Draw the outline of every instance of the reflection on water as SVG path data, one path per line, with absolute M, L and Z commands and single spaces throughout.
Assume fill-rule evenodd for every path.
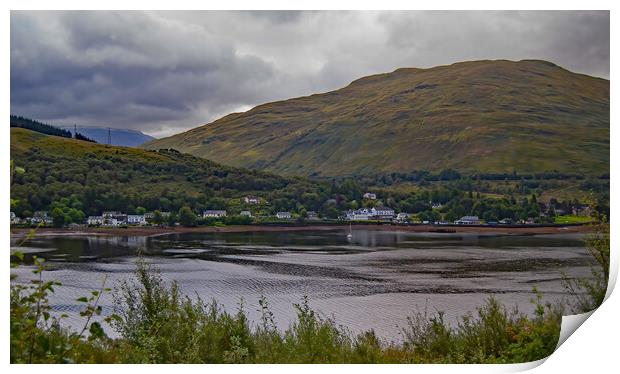
M 150 237 L 114 237 L 86 236 L 35 238 L 22 250 L 30 255 L 37 253 L 50 261 L 49 278 L 59 279 L 63 284 L 53 296 L 52 302 L 56 310 L 75 314 L 80 309 L 73 300 L 100 286 L 105 274 L 110 284 L 117 284 L 120 280 L 131 278 L 136 253 L 141 253 L 159 268 L 164 279 L 175 280 L 186 294 L 199 296 L 206 300 L 214 298 L 233 311 L 243 298 L 246 311 L 257 318 L 258 296 L 267 296 L 279 325 L 287 327 L 293 316 L 293 304 L 308 296 L 313 307 L 356 332 L 372 328 L 387 340 L 398 340 L 399 326 L 404 326 L 405 320 L 415 309 L 444 310 L 449 320 L 473 310 L 490 295 L 494 295 L 511 306 L 517 304 L 522 311 L 531 312 L 533 308 L 530 302 L 532 286 L 536 286 L 547 300 L 556 300 L 566 296 L 561 284 L 562 273 L 572 277 L 589 275 L 591 260 L 578 235 L 501 236 L 466 234 L 427 234 L 353 229 L 353 237 L 349 242 L 344 231 L 322 232 L 279 232 L 179 234 Z M 110 309 L 111 299 L 109 295 L 103 300 L 106 313 Z M 17 269 L 22 279 L 29 277 L 27 269 Z

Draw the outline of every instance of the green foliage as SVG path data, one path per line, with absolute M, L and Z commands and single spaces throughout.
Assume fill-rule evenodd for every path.
M 148 151 L 123 147 L 112 147 L 42 134 L 19 128 L 11 128 L 11 156 L 17 165 L 28 165 L 28 173 L 12 172 L 11 200 L 15 203 L 13 208 L 18 217 L 39 210 L 54 210 L 53 204 L 60 204 L 64 214 L 72 217 L 64 223 L 75 222 L 76 215 L 65 211 L 64 206 L 80 210 L 85 215 L 98 215 L 105 210 L 113 210 L 131 213 L 136 210 L 177 212 L 186 206 L 197 212 L 207 209 L 240 209 L 236 206 L 229 206 L 232 200 L 247 195 L 259 196 L 267 201 L 273 201 L 294 211 L 305 204 L 316 206 L 330 198 L 327 184 L 299 178 L 286 178 L 267 173 L 228 167 L 172 150 Z M 78 209 L 72 204 L 76 200 L 82 204 Z M 71 203 L 65 203 L 62 199 L 70 199 Z
M 10 118 L 10 126 L 22 128 L 38 132 L 45 134 L 68 138 L 72 138 L 71 132 L 46 124 L 24 117 L 11 115 Z
M 178 217 L 179 221 L 180 224 L 187 227 L 194 226 L 197 218 L 195 214 L 191 209 L 190 207 L 184 206 L 179 211 Z
M 585 241 L 586 247 L 597 264 L 591 268 L 591 278 L 587 279 L 570 279 L 564 276 L 564 285 L 576 300 L 572 306 L 575 313 L 581 313 L 588 312 L 595 309 L 602 304 L 605 298 L 609 279 L 610 263 L 610 241 L 609 224 L 604 217 L 601 221 L 595 224 L 595 229 L 592 233 L 588 235 Z

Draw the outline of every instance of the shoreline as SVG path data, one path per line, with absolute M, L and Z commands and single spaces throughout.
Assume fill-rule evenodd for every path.
M 217 227 L 213 226 L 187 227 L 129 227 L 125 228 L 115 227 L 41 228 L 36 229 L 35 236 L 71 236 L 80 235 L 123 236 L 138 236 L 151 237 L 170 234 L 193 233 L 230 233 L 263 232 L 324 231 L 339 231 L 348 230 L 349 224 L 310 224 L 306 225 L 237 225 Z M 422 233 L 462 233 L 485 234 L 514 235 L 558 234 L 563 233 L 586 233 L 592 231 L 592 227 L 588 225 L 577 225 L 523 226 L 514 227 L 508 226 L 464 226 L 412 225 L 406 226 L 383 224 L 358 224 L 353 224 L 353 229 L 360 228 L 371 230 Z M 11 238 L 17 239 L 22 237 L 32 229 L 26 228 L 11 228 Z

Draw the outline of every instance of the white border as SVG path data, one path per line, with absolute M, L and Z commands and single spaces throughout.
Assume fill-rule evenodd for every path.
M 617 352 L 619 307 L 618 296 L 613 295 L 553 354 L 540 366 L 541 362 L 515 365 L 458 365 L 394 365 L 378 367 L 367 365 L 325 365 L 320 367 L 301 365 L 293 367 L 289 365 L 217 366 L 197 366 L 187 365 L 175 366 L 175 370 L 203 372 L 208 371 L 231 371 L 250 370 L 256 373 L 268 373 L 313 372 L 317 369 L 330 372 L 341 371 L 369 372 L 377 370 L 389 370 L 393 372 L 411 373 L 412 370 L 426 372 L 470 372 L 474 373 L 522 371 L 535 367 L 534 372 L 607 372 L 615 366 Z M 380 2 L 362 1 L 329 1 L 323 0 L 290 2 L 279 0 L 210 2 L 178 0 L 174 2 L 156 1 L 97 1 L 85 2 L 60 0 L 52 3 L 41 1 L 7 1 L 8 9 L 49 9 L 52 5 L 57 9 L 259 9 L 287 9 L 439 9 L 470 9 L 611 9 L 611 68 L 616 60 L 613 45 L 617 31 L 613 21 L 615 10 L 611 1 L 590 1 L 586 2 L 568 1 L 558 2 L 525 0 L 496 2 L 488 1 L 445 1 L 419 2 L 384 0 Z M 1 62 L 4 86 L 1 104 L 5 119 L 10 112 L 10 66 L 9 51 L 10 13 L 7 9 L 2 15 L 2 49 L 5 55 Z M 138 370 L 146 368 L 131 365 L 110 367 L 106 366 L 92 366 L 87 368 L 80 366 L 30 366 L 24 365 L 5 368 L 15 372 L 30 371 L 69 372 L 86 370 L 100 372 L 110 370 Z M 6 124 L 1 138 L 3 153 L 3 172 L 1 173 L 3 194 L 0 211 L 8 211 L 9 183 L 9 128 Z M 616 197 L 617 188 L 615 166 L 618 159 L 618 133 L 611 127 L 611 194 Z M 8 306 L 2 307 L 2 349 L 5 365 L 9 362 Z M 618 220 L 611 223 L 611 247 L 617 248 Z M 618 253 L 612 250 L 612 275 L 614 284 L 618 271 Z M 3 236 L 4 243 L 9 243 L 8 226 L 8 215 L 0 215 L 4 227 Z M 9 278 L 8 254 L 5 253 L 3 266 L 4 280 Z M 166 372 L 171 368 L 161 365 L 147 368 L 157 372 Z M 1 288 L 2 300 L 8 301 L 8 284 Z M 611 198 L 612 217 L 618 212 L 616 198 Z M 612 100 L 611 113 L 611 124 L 616 117 L 616 106 Z M 616 88 L 611 83 L 611 96 L 615 98 Z

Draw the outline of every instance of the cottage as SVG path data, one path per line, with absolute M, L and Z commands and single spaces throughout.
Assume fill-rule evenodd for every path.
M 319 218 L 318 214 L 316 212 L 312 211 L 308 211 L 306 215 L 307 215 L 307 219 L 312 220 L 318 220 Z
M 455 224 L 462 225 L 476 225 L 480 224 L 479 218 L 476 216 L 464 216 L 460 219 L 456 221 L 455 220 Z
M 260 199 L 259 197 L 251 196 L 245 196 L 243 199 L 244 203 L 247 204 L 258 204 L 260 203 Z
M 145 215 L 128 215 L 127 218 L 127 223 L 133 225 L 146 225 L 146 220 Z
M 98 226 L 103 225 L 104 220 L 103 216 L 89 216 L 87 219 L 87 224 L 90 226 Z
M 250 217 L 251 219 L 252 215 L 250 211 L 241 211 L 239 216 Z
M 18 218 L 14 212 L 10 212 L 10 223 L 13 224 L 17 224 L 21 223 L 21 219 L 19 217 Z
M 376 200 L 376 194 L 368 192 L 366 192 L 363 196 L 364 199 Z
M 291 219 L 291 213 L 289 212 L 277 212 L 276 215 L 277 218 L 280 219 Z
M 127 224 L 127 214 L 123 214 L 122 212 L 116 211 L 104 211 L 102 215 L 103 221 L 102 225 L 109 226 L 118 226 Z
M 203 213 L 203 218 L 217 218 L 226 217 L 227 213 L 227 211 L 225 210 L 205 210 Z
M 31 223 L 40 224 L 49 224 L 53 223 L 53 219 L 49 216 L 47 211 L 35 211 L 31 220 Z
M 390 220 L 394 218 L 395 214 L 394 210 L 389 208 L 364 208 L 346 212 L 346 219 L 351 220 Z
M 410 214 L 401 212 L 402 213 L 398 213 L 395 219 L 397 221 L 401 222 L 408 221 L 409 219 L 409 215 Z

